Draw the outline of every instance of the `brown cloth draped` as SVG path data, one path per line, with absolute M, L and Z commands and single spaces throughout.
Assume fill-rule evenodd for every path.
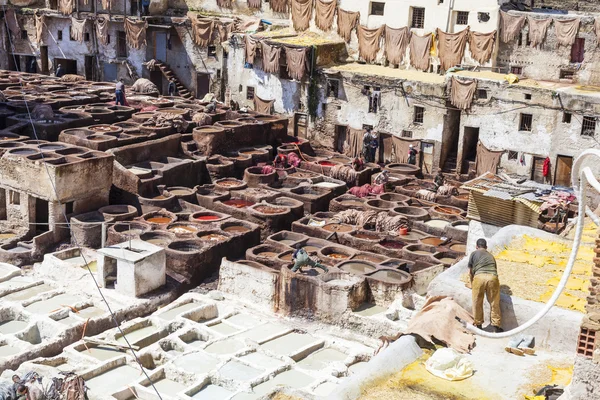
M 103 45 L 108 45 L 108 32 L 109 20 L 108 18 L 103 16 L 99 16 L 96 21 L 96 29 L 97 35 L 99 42 Z
M 254 98 L 254 105 L 255 111 L 261 114 L 272 114 L 272 107 L 275 100 L 265 100 L 255 95 Z
M 280 58 L 281 52 L 281 47 L 261 42 L 262 57 L 263 69 L 264 72 L 274 74 L 279 73 Z
M 102 0 L 101 2 L 103 10 L 110 10 L 111 5 L 111 1 L 109 0 Z
M 231 35 L 234 23 L 225 23 L 221 22 L 217 27 L 220 41 L 221 43 L 227 41 Z
M 410 62 L 412 66 L 419 70 L 424 71 L 428 71 L 430 64 L 430 52 L 432 37 L 431 33 L 424 36 L 420 36 L 416 34 L 412 34 L 410 42 Z
M 251 8 L 260 9 L 262 5 L 261 2 L 261 0 L 248 0 L 248 7 Z
M 337 0 L 332 0 L 327 2 L 322 0 L 316 0 L 316 4 L 315 23 L 318 28 L 324 31 L 329 31 L 332 27 L 336 9 L 337 7 Z
M 501 157 L 504 151 L 492 151 L 488 149 L 479 141 L 477 145 L 476 168 L 476 172 L 478 176 L 482 175 L 487 172 L 496 173 Z
M 45 15 L 41 15 L 35 14 L 36 39 L 37 44 L 42 46 L 43 42 L 43 34 L 46 21 L 46 19 Z
M 556 34 L 558 41 L 559 45 L 568 46 L 573 45 L 576 39 L 579 30 L 580 22 L 580 18 L 573 18 L 564 20 L 554 19 L 554 23 Z
M 552 22 L 552 19 L 549 18 L 545 19 L 536 19 L 528 16 L 527 19 L 529 28 L 528 39 L 530 42 L 531 47 L 536 47 L 544 42 L 548 28 Z
M 292 20 L 295 31 L 303 31 L 308 29 L 310 25 L 310 21 L 312 17 L 313 5 L 312 0 L 291 0 L 292 10 Z
M 525 22 L 525 16 L 517 16 L 509 14 L 505 12 L 501 11 L 500 13 L 501 19 L 501 39 L 504 43 L 508 43 L 516 38 L 522 29 Z
M 383 25 L 378 28 L 370 29 L 358 24 L 357 29 L 357 33 L 359 45 L 359 55 L 367 62 L 371 62 L 375 61 L 377 54 L 380 49 L 381 36 L 383 35 L 385 29 L 385 25 Z
M 338 34 L 348 43 L 351 39 L 351 32 L 356 26 L 359 20 L 360 16 L 360 12 L 352 12 L 341 9 L 338 9 L 338 13 L 337 22 L 338 25 L 337 30 Z
M 412 144 L 415 148 L 420 149 L 421 140 L 403 138 L 396 136 L 393 137 L 393 142 L 395 157 L 396 158 L 395 162 L 402 163 L 407 163 L 408 161 L 409 146 Z M 420 150 L 417 156 L 417 165 L 419 164 Z
M 473 99 L 477 86 L 477 82 L 474 80 L 459 80 L 452 76 L 451 85 L 451 104 L 458 108 L 465 110 L 470 109 Z
M 259 43 L 257 39 L 249 35 L 245 35 L 245 59 L 246 63 L 253 64 L 254 64 L 254 60 L 256 55 L 256 51 L 258 43 Z
M 257 31 L 260 25 L 261 18 L 249 18 L 245 19 L 235 18 L 233 25 L 232 31 L 244 33 L 249 32 L 253 33 Z
M 271 10 L 274 12 L 281 13 L 287 13 L 288 11 L 288 0 L 271 0 L 270 3 Z
M 406 50 L 409 45 L 411 34 L 408 27 L 398 28 L 391 28 L 388 26 L 385 27 L 385 45 L 384 49 L 386 58 L 390 64 L 398 65 L 401 64 L 406 54 Z
M 61 14 L 65 15 L 69 15 L 72 14 L 75 9 L 75 4 L 74 0 L 58 0 L 58 10 Z
M 21 31 L 14 9 L 10 8 L 5 10 L 5 17 L 8 28 L 11 34 L 15 37 L 20 37 Z
M 207 47 L 211 43 L 215 21 L 211 19 L 201 18 L 191 18 L 192 30 L 192 37 L 195 44 L 201 47 Z
M 593 29 L 597 39 L 597 46 L 600 46 L 600 17 L 596 17 L 594 23 Z
M 286 47 L 285 50 L 287 69 L 289 76 L 293 79 L 300 81 L 302 80 L 306 72 L 307 58 L 307 54 L 308 48 L 303 47 L 299 48 L 295 47 Z
M 83 42 L 86 20 L 77 19 L 73 17 L 71 17 L 71 35 L 72 39 L 79 42 Z
M 364 134 L 365 134 L 364 130 L 359 130 L 349 127 L 347 130 L 347 137 L 345 145 L 346 148 L 345 151 L 346 156 L 351 157 L 357 157 L 362 155 L 363 139 Z
M 386 133 L 380 132 L 381 143 L 381 147 L 379 149 L 379 154 L 383 153 L 383 161 L 387 163 L 388 162 L 393 162 L 394 149 L 393 142 L 393 135 Z
M 146 45 L 146 30 L 148 25 L 146 21 L 135 21 L 125 17 L 124 24 L 125 29 L 127 45 L 135 49 L 140 49 L 141 47 Z
M 218 6 L 222 8 L 232 8 L 233 6 L 233 0 L 216 0 Z
M 469 30 L 469 26 L 464 30 L 457 33 L 450 33 L 444 32 L 437 28 L 438 48 L 438 53 L 441 67 L 444 71 L 461 63 L 464 56 Z
M 491 59 L 495 44 L 496 36 L 497 31 L 495 30 L 489 33 L 471 32 L 469 34 L 469 47 L 471 54 L 472 58 L 479 63 L 483 64 L 487 62 Z

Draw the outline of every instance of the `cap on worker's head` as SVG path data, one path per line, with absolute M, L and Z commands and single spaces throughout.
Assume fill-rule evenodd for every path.
M 19 376 L 15 374 L 15 375 L 12 376 L 12 378 L 13 382 L 17 382 L 20 381 L 20 377 Z
M 124 78 L 120 78 L 120 81 L 124 81 Z
M 482 248 L 487 249 L 487 241 L 485 239 L 481 238 L 477 240 L 476 245 L 478 248 Z
M 414 147 L 411 143 L 409 146 L 409 148 L 413 148 Z

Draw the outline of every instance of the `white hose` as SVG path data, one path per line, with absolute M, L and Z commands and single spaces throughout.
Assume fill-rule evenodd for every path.
M 575 263 L 580 244 L 584 226 L 584 222 L 588 209 L 586 205 L 587 200 L 586 193 L 588 184 L 600 193 L 600 183 L 594 176 L 592 170 L 588 167 L 582 168 L 582 163 L 586 158 L 595 156 L 600 159 L 600 150 L 590 149 L 583 152 L 577 159 L 574 164 L 572 174 L 572 185 L 579 201 L 577 222 L 575 235 L 572 250 L 567 265 L 560 281 L 552 296 L 541 310 L 527 322 L 509 331 L 498 333 L 490 333 L 477 328 L 471 324 L 467 323 L 466 328 L 470 331 L 476 334 L 487 338 L 498 339 L 506 338 L 520 333 L 532 326 L 545 316 L 554 305 L 562 293 L 566 285 Z

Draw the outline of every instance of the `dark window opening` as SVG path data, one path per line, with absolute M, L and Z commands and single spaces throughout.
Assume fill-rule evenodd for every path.
M 338 79 L 328 79 L 327 82 L 328 83 L 327 88 L 327 97 L 339 98 L 339 83 L 340 83 Z
M 107 44 L 110 44 L 111 40 L 111 36 L 109 35 L 107 35 Z
M 425 12 L 425 8 L 416 7 L 412 7 L 412 15 L 411 28 L 423 28 L 424 26 Z
M 514 161 L 518 160 L 518 152 L 516 151 L 510 151 L 509 149 L 508 154 L 508 160 Z
M 520 123 L 520 131 L 532 131 L 532 122 L 533 116 L 530 114 L 521 114 Z
M 74 210 L 74 202 L 69 202 L 65 203 L 65 214 L 72 214 Z
M 532 95 L 530 94 L 525 94 L 524 96 L 525 100 L 530 100 L 532 99 Z
M 292 79 L 290 75 L 289 74 L 287 66 L 287 61 L 286 57 L 281 56 L 279 60 L 279 78 L 282 79 L 290 80 Z
M 246 89 L 246 99 L 249 100 L 253 100 L 255 95 L 255 88 L 253 87 L 248 86 Z
M 413 122 L 417 124 L 422 124 L 424 121 L 424 114 L 425 110 L 424 108 L 419 106 L 415 106 L 414 109 L 414 117 Z
M 370 93 L 369 94 L 369 108 L 368 112 L 371 113 L 377 113 L 378 110 L 381 104 L 381 95 L 380 88 L 376 87 L 374 91 Z
M 478 12 L 478 21 L 481 22 L 488 22 L 490 19 L 490 13 L 484 12 Z
M 459 25 L 468 25 L 468 22 L 469 12 L 462 11 L 458 11 L 457 13 L 456 24 Z
M 125 31 L 117 31 L 117 57 L 127 57 L 127 50 L 126 35 Z
M 521 33 L 519 33 L 518 40 L 518 46 L 522 46 L 523 38 L 523 34 Z
M 563 115 L 563 117 L 562 122 L 565 123 L 569 124 L 571 123 L 572 115 L 571 113 L 567 112 L 566 111 Z
M 487 90 L 483 89 L 478 89 L 477 94 L 478 99 L 487 99 Z
M 216 72 L 216 76 L 218 80 L 221 76 L 221 69 L 217 69 Z
M 362 127 L 363 130 L 373 130 L 373 126 L 371 125 L 363 124 Z
M 63 32 L 64 31 L 61 30 L 57 31 L 57 39 L 58 41 L 62 41 L 63 39 Z
M 522 67 L 512 66 L 510 70 L 512 74 L 519 75 L 521 75 L 523 70 L 523 68 Z
M 72 28 L 70 26 L 69 28 L 69 39 L 70 41 L 74 41 L 75 40 L 73 34 Z
M 585 45 L 585 39 L 583 38 L 578 38 L 580 37 L 576 38 L 571 50 L 571 63 L 581 63 L 584 61 Z
M 570 70 L 560 70 L 559 80 L 560 79 L 570 79 L 570 80 L 574 78 L 574 72 Z
M 583 119 L 581 135 L 584 136 L 593 137 L 595 136 L 596 124 L 596 117 L 592 117 L 584 116 Z
M 28 34 L 27 30 L 22 30 L 21 33 L 21 39 L 27 40 L 28 38 Z
M 401 137 L 406 138 L 412 138 L 413 136 L 413 131 L 403 130 L 401 134 Z
M 216 46 L 212 45 L 211 45 L 209 46 L 208 47 L 207 52 L 208 57 L 216 57 Z
M 20 205 L 20 193 L 16 191 L 12 191 L 12 189 L 9 193 L 9 203 L 12 205 Z
M 382 16 L 384 15 L 384 11 L 385 3 L 381 2 L 371 2 L 370 15 L 375 15 Z
M 321 106 L 322 114 L 325 114 L 326 112 L 327 107 L 327 103 L 321 103 Z
M 90 35 L 87 31 L 85 34 L 84 32 L 84 41 L 88 42 L 89 40 L 90 42 Z

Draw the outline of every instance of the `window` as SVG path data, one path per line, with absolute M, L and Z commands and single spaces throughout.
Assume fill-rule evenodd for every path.
M 326 112 L 327 106 L 327 103 L 321 103 L 321 109 L 323 116 Z
M 413 122 L 417 124 L 422 124 L 424 121 L 424 114 L 425 110 L 424 108 L 419 106 L 415 106 L 414 109 L 414 118 Z
M 583 120 L 581 135 L 584 136 L 593 137 L 595 136 L 596 124 L 596 117 L 591 117 L 585 116 L 584 115 Z
M 412 138 L 413 136 L 413 131 L 403 130 L 401 134 L 401 137 L 406 138 Z
M 532 115 L 530 114 L 521 114 L 520 123 L 520 131 L 532 131 Z
M 243 92 L 243 86 L 240 84 L 238 88 L 238 92 L 240 93 Z
M 373 126 L 371 125 L 363 124 L 362 127 L 363 130 L 373 130 Z
M 70 41 L 74 41 L 74 39 L 72 29 L 73 28 L 69 27 L 69 39 Z
M 560 79 L 567 79 L 572 80 L 574 77 L 574 72 L 570 70 L 560 70 L 559 80 Z
M 84 35 L 84 41 L 89 42 L 90 40 L 90 34 L 87 32 L 85 32 Z
M 127 49 L 126 36 L 125 31 L 117 31 L 117 57 L 127 57 Z
M 518 160 L 518 152 L 516 151 L 510 151 L 509 149 L 508 154 L 508 160 L 510 161 L 514 161 Z
M 425 12 L 425 8 L 416 7 L 412 7 L 412 11 L 411 28 L 423 28 L 424 26 Z
M 581 63 L 584 61 L 585 51 L 585 39 L 583 38 L 576 38 L 574 43 L 571 49 L 571 63 Z
M 385 3 L 381 2 L 371 2 L 370 13 L 369 15 L 373 15 L 382 16 L 384 15 L 384 11 Z
M 61 30 L 57 31 L 57 39 L 58 41 L 62 41 L 63 39 L 63 32 L 64 31 Z
M 253 100 L 254 98 L 254 94 L 255 90 L 254 87 L 247 86 L 249 87 L 246 88 L 246 99 L 249 100 Z
M 216 46 L 212 45 L 210 45 L 209 47 L 208 45 L 207 53 L 208 57 L 216 57 Z
M 12 205 L 19 205 L 20 203 L 20 193 L 15 191 L 12 191 L 12 189 L 9 193 L 9 203 Z
M 327 82 L 327 97 L 330 97 L 339 98 L 339 85 L 340 81 L 337 79 L 328 79 Z
M 107 35 L 107 44 L 110 44 L 111 40 L 111 36 L 109 35 Z
M 478 89 L 477 94 L 478 99 L 487 99 L 487 90 L 483 89 Z
M 510 68 L 510 72 L 513 74 L 517 75 L 521 75 L 522 73 L 522 67 L 520 67 L 514 66 Z
M 287 61 L 286 57 L 280 57 L 279 60 L 279 78 L 282 79 L 290 80 L 292 79 L 289 73 L 287 65 Z
M 478 12 L 478 21 L 481 22 L 488 22 L 490 19 L 490 14 L 486 12 Z
M 523 38 L 523 34 L 521 33 L 520 32 L 518 38 L 518 42 L 517 44 L 519 47 L 522 46 Z
M 74 202 L 69 202 L 65 203 L 65 214 L 72 214 L 74 210 Z
M 532 99 L 532 95 L 530 94 L 525 94 L 524 96 L 525 100 L 530 100 Z
M 216 75 L 217 79 L 221 78 L 221 69 L 217 69 L 216 71 Z
M 572 115 L 571 113 L 567 112 L 566 111 L 563 115 L 562 123 L 570 124 L 571 123 Z
M 468 25 L 468 22 L 469 12 L 461 11 L 457 11 L 456 21 L 456 25 Z
M 21 33 L 21 39 L 27 40 L 28 38 L 28 34 L 27 30 L 22 30 Z

